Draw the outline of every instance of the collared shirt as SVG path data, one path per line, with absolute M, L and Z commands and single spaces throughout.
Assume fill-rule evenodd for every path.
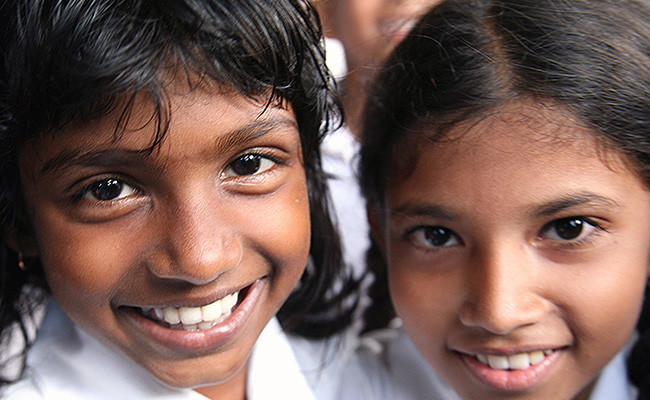
M 206 397 L 191 389 L 174 389 L 160 383 L 129 359 L 106 346 L 74 324 L 63 312 L 53 300 L 49 306 L 38 337 L 28 354 L 26 375 L 24 379 L 6 388 L 0 397 L 10 400 L 75 400 L 102 399 L 111 400 L 152 399 L 205 400 Z M 256 342 L 248 365 L 247 400 L 316 400 L 316 396 L 310 387 L 295 357 L 288 337 L 274 317 L 267 325 Z

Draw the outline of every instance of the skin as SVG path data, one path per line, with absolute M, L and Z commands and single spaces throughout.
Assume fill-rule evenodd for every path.
M 343 104 L 346 111 L 346 121 L 355 134 L 359 134 L 360 114 L 365 101 L 367 86 L 377 69 L 398 43 L 404 38 L 415 23 L 430 7 L 441 2 L 441 0 L 319 0 L 316 4 L 321 15 L 326 35 L 340 41 L 345 51 L 348 74 L 343 83 Z
M 308 258 L 310 235 L 308 196 L 296 118 L 289 106 L 267 106 L 264 101 L 256 103 L 224 90 L 175 88 L 170 95 L 171 121 L 162 145 L 149 156 L 138 151 L 149 147 L 154 130 L 150 119 L 152 107 L 144 98 L 137 102 L 123 137 L 113 141 L 116 114 L 84 126 L 73 126 L 55 136 L 38 140 L 24 149 L 20 158 L 21 180 L 35 235 L 35 245 L 54 298 L 72 320 L 101 341 L 129 357 L 163 383 L 176 387 L 193 387 L 213 399 L 245 399 L 246 360 L 260 332 L 289 295 L 303 271 Z M 218 340 L 208 340 L 196 332 L 186 338 L 191 344 L 184 346 L 167 341 L 170 330 L 133 312 L 133 307 L 200 306 L 255 283 L 261 290 L 250 311 L 239 317 L 244 323 L 227 320 L 214 328 L 233 333 Z M 112 178 L 124 184 L 109 200 L 99 200 L 89 185 Z M 247 154 L 261 155 L 255 161 L 244 163 L 248 170 L 235 163 Z
M 412 170 L 396 172 L 386 193 L 388 208 L 383 221 L 375 214 L 372 223 L 375 234 L 381 237 L 389 268 L 389 283 L 394 304 L 406 330 L 425 359 L 453 386 L 463 399 L 586 399 L 600 370 L 621 350 L 633 331 L 639 315 L 648 274 L 650 244 L 650 194 L 641 179 L 617 153 L 596 142 L 593 135 L 560 110 L 529 103 L 525 105 L 507 105 L 483 120 L 466 122 L 450 129 L 451 140 L 436 142 L 423 139 L 416 144 L 421 151 Z M 525 371 L 497 371 L 475 361 L 475 354 L 506 355 L 548 349 L 555 350 L 542 363 Z M 418 131 L 426 136 L 432 133 L 426 126 Z

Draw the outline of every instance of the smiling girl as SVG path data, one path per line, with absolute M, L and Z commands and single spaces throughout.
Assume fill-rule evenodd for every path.
M 446 1 L 427 14 L 389 59 L 380 76 L 366 112 L 361 167 L 362 185 L 370 205 L 370 220 L 376 242 L 385 258 L 393 304 L 414 347 L 433 369 L 419 376 L 428 382 L 408 382 L 409 387 L 433 385 L 428 397 L 475 399 L 605 399 L 648 398 L 648 336 L 644 295 L 647 285 L 650 254 L 650 14 L 646 3 L 633 1 L 539 0 L 468 1 Z M 420 358 L 400 331 L 378 356 L 370 352 L 361 355 L 378 367 L 373 373 L 349 374 L 350 379 L 367 379 L 377 387 L 417 370 Z
M 347 326 L 352 311 L 341 304 L 350 286 L 338 276 L 341 256 L 329 217 L 318 150 L 323 124 L 337 110 L 330 96 L 331 80 L 324 67 L 319 26 L 312 8 L 302 0 L 259 1 L 18 1 L 2 3 L 2 99 L 0 185 L 0 209 L 6 246 L 2 246 L 2 305 L 0 322 L 6 344 L 18 325 L 29 343 L 28 325 L 42 288 L 49 304 L 36 341 L 28 349 L 23 378 L 3 389 L 3 398 L 112 398 L 239 399 L 314 398 L 295 359 L 286 332 L 311 338 L 326 337 Z M 340 293 L 330 287 L 336 279 Z

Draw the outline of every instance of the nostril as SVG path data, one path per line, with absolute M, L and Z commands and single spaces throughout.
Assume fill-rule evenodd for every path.
M 157 278 L 181 281 L 194 285 L 203 285 L 213 281 L 223 274 L 236 268 L 241 264 L 244 258 L 244 248 L 240 241 L 223 241 L 210 243 L 196 243 L 184 246 L 178 241 L 171 245 L 158 247 L 154 250 L 155 254 L 148 257 L 146 262 L 147 268 Z
M 482 329 L 491 333 L 500 335 L 507 334 L 519 328 L 535 324 L 539 322 L 544 318 L 548 311 L 548 307 L 544 299 L 539 297 L 533 293 L 529 293 L 522 296 L 508 297 L 510 296 L 497 296 L 470 300 L 464 304 L 459 314 L 459 319 L 462 324 L 466 326 Z

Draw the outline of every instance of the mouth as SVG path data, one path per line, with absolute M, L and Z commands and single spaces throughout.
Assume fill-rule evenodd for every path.
M 232 345 L 235 340 L 250 333 L 261 326 L 260 319 L 267 315 L 263 299 L 268 288 L 267 279 L 261 278 L 242 288 L 233 288 L 218 299 L 208 298 L 203 305 L 197 298 L 184 300 L 178 299 L 167 303 L 123 306 L 117 307 L 117 315 L 124 328 L 134 340 L 153 351 L 176 356 L 194 356 L 205 353 L 212 353 L 217 349 Z
M 478 354 L 474 355 L 475 359 L 482 364 L 496 370 L 525 370 L 544 361 L 547 356 L 549 356 L 556 351 L 551 349 L 547 349 L 545 350 L 538 350 L 530 352 L 521 353 L 505 356 L 486 354 Z
M 171 306 L 159 307 L 134 307 L 139 314 L 152 321 L 169 329 L 189 331 L 206 331 L 223 322 L 230 316 L 245 297 L 250 287 L 249 286 L 240 290 L 231 293 L 211 303 L 196 307 L 175 307 Z
M 471 354 L 463 353 L 458 353 L 474 376 L 489 387 L 505 393 L 513 393 L 522 391 L 531 390 L 539 384 L 560 362 L 563 348 L 549 348 L 509 354 L 501 354 L 475 353 Z

